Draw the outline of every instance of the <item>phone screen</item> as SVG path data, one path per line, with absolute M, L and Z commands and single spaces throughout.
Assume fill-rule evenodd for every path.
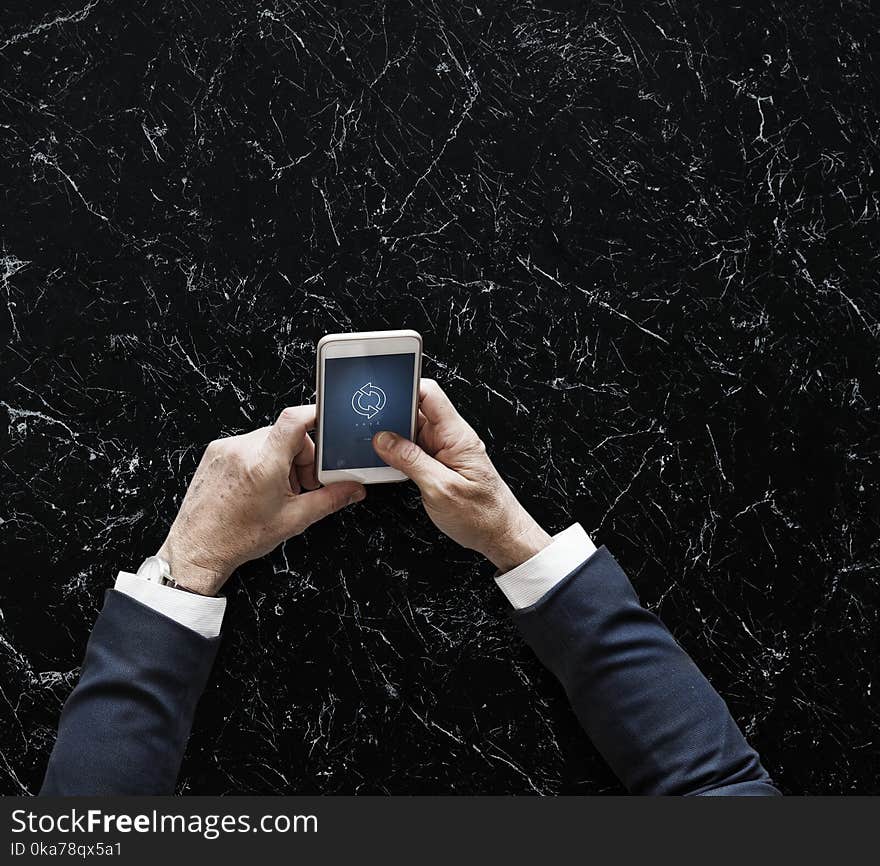
M 415 363 L 415 353 L 325 358 L 323 381 L 322 470 L 328 470 L 380 467 L 387 465 L 376 454 L 372 446 L 372 436 L 380 430 L 389 430 L 409 439 L 411 433 Z

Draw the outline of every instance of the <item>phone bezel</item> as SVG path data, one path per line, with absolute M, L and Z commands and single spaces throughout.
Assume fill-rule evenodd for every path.
M 327 358 L 344 357 L 363 357 L 388 354 L 415 354 L 414 366 L 410 439 L 415 437 L 421 368 L 422 336 L 414 330 L 391 330 L 342 334 L 328 334 L 318 342 L 316 357 L 316 465 L 318 481 L 323 485 L 349 480 L 357 481 L 364 484 L 396 482 L 406 480 L 406 475 L 391 467 L 369 467 L 323 470 L 323 443 L 321 432 L 324 423 L 323 406 L 324 363 Z

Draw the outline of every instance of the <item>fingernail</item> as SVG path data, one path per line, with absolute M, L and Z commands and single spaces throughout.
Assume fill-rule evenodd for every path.
M 380 431 L 375 438 L 375 445 L 381 448 L 389 448 L 393 439 L 393 434 L 388 431 Z
M 349 504 L 353 504 L 361 501 L 366 497 L 366 492 L 364 489 L 360 489 L 351 495 L 349 499 Z

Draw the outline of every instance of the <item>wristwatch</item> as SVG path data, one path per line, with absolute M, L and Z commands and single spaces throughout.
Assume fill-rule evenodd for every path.
M 168 562 L 163 558 L 157 555 L 148 557 L 141 565 L 136 572 L 136 576 L 147 581 L 188 592 L 198 594 L 193 590 L 176 582 L 171 575 L 170 566 Z

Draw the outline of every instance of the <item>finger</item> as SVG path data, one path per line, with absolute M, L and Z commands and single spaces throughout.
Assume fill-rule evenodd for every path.
M 421 410 L 418 410 L 417 427 L 417 434 L 420 434 L 424 426 L 427 422 L 427 418 Z
M 377 454 L 390 466 L 402 472 L 423 490 L 434 488 L 457 478 L 457 474 L 430 456 L 415 443 L 389 431 L 381 431 L 373 437 L 373 447 Z
M 434 379 L 422 379 L 420 385 L 420 411 L 428 421 L 437 424 L 457 420 L 459 416 L 457 411 L 445 393 Z
M 279 415 L 276 421 L 269 430 L 265 440 L 265 447 L 271 454 L 278 455 L 289 464 L 293 463 L 295 458 L 305 446 L 306 431 L 312 429 L 315 423 L 315 405 L 310 405 L 285 408 Z
M 313 491 L 302 494 L 290 503 L 291 520 L 299 527 L 299 531 L 319 520 L 349 505 L 363 500 L 366 495 L 366 489 L 361 483 L 346 481 L 332 484 Z
M 315 490 L 320 486 L 316 476 L 315 455 L 315 446 L 311 437 L 306 433 L 303 448 L 294 459 L 294 464 L 291 470 L 291 486 L 293 486 L 292 479 L 296 477 L 300 485 L 307 490 Z

